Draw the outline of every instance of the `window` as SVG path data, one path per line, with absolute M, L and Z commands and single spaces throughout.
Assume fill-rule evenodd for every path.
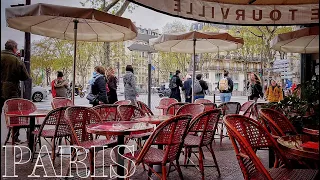
M 222 73 L 216 73 L 215 76 L 215 81 L 218 82 L 222 77 Z

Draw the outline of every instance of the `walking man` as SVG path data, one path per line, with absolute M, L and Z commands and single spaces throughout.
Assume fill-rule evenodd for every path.
M 231 96 L 232 96 L 233 86 L 233 82 L 231 78 L 229 76 L 229 72 L 225 70 L 224 71 L 224 77 L 220 80 L 218 84 L 218 88 L 220 92 L 220 99 L 222 103 L 229 102 L 230 102 Z
M 181 98 L 180 89 L 179 87 L 183 87 L 182 82 L 179 76 L 180 76 L 180 70 L 177 70 L 175 75 L 173 76 L 172 77 L 169 84 L 169 87 L 171 91 L 170 98 L 174 98 L 175 99 L 179 102 L 181 102 Z

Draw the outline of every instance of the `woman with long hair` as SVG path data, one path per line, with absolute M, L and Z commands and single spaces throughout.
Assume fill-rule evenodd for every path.
M 112 104 L 118 101 L 117 94 L 117 85 L 118 81 L 114 74 L 114 69 L 110 67 L 106 73 L 107 82 L 108 90 L 107 94 L 109 103 Z
M 105 69 L 101 66 L 96 66 L 94 69 L 93 76 L 89 83 L 91 87 L 91 89 L 87 97 L 87 99 L 90 101 L 88 102 L 94 106 L 101 104 L 105 104 L 108 103 L 106 88 L 106 84 Z
M 260 77 L 254 73 L 251 73 L 250 75 L 250 79 L 247 85 L 247 94 L 249 98 L 249 100 L 254 100 L 256 103 L 259 98 L 263 98 L 263 92 Z

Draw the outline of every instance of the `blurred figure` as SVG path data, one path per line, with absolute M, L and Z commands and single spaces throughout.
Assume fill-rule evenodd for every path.
M 25 81 L 29 79 L 30 78 L 29 73 L 28 73 L 24 64 L 17 55 L 18 51 L 18 45 L 16 42 L 12 40 L 8 40 L 5 44 L 5 50 L 1 50 L 1 79 L 0 96 L 1 114 L 2 116 L 2 109 L 6 100 L 13 98 L 20 98 L 21 96 L 20 85 L 20 81 Z M 18 138 L 19 134 L 19 130 L 18 129 L 14 130 L 18 133 L 14 134 L 15 142 L 21 142 Z
M 60 71 L 58 71 L 57 74 L 57 78 L 55 79 L 51 82 L 52 88 L 52 94 L 53 98 L 56 97 L 67 97 L 67 93 L 68 89 L 69 86 L 67 81 L 63 79 L 63 73 Z
M 199 92 L 195 92 L 195 95 L 194 100 L 201 98 L 204 98 L 205 96 L 205 91 L 208 90 L 208 86 L 206 82 L 207 81 L 202 80 L 202 74 L 197 74 L 196 78 L 195 87 L 197 82 L 198 84 L 199 82 L 199 86 L 200 85 L 202 90 Z
M 183 84 L 182 90 L 184 91 L 185 97 L 185 102 L 191 103 L 192 97 L 192 80 L 191 76 L 187 74 L 185 79 L 186 79 Z
M 281 87 L 277 85 L 276 81 L 273 79 L 271 80 L 271 84 L 268 88 L 266 92 L 266 98 L 269 102 L 273 102 L 277 103 L 281 101 L 282 99 L 283 101 L 283 94 L 282 89 Z
M 261 81 L 258 75 L 257 75 L 253 73 L 251 73 L 250 76 L 250 82 L 248 82 L 247 89 L 247 95 L 249 98 L 249 100 L 254 100 L 256 103 L 260 96 L 262 98 L 264 97 L 263 94 L 261 83 Z
M 175 99 L 179 102 L 181 102 L 181 99 L 180 88 L 178 88 L 183 86 L 182 83 L 180 76 L 180 70 L 176 70 L 176 74 L 172 76 L 172 78 L 170 80 L 169 87 L 171 91 L 170 98 L 174 98 Z
M 89 83 L 91 87 L 91 89 L 88 95 L 87 96 L 88 101 L 89 99 L 89 103 L 93 105 L 94 106 L 96 106 L 100 104 L 107 104 L 108 102 L 106 88 L 107 87 L 106 84 L 105 69 L 101 66 L 96 66 L 94 69 L 93 76 Z
M 294 81 L 291 87 L 291 91 L 293 94 L 294 91 L 297 87 L 296 81 Z
M 126 73 L 123 77 L 124 89 L 125 100 L 131 100 L 131 103 L 135 105 L 136 103 L 136 98 L 138 95 L 136 87 L 136 83 L 133 69 L 132 65 L 127 65 L 126 68 Z
M 222 103 L 229 102 L 230 102 L 232 94 L 233 88 L 233 82 L 232 80 L 229 76 L 229 72 L 225 70 L 224 71 L 224 76 L 218 83 L 218 88 L 220 92 L 220 99 Z
M 111 104 L 116 103 L 114 102 L 118 101 L 117 94 L 117 85 L 118 81 L 116 77 L 114 75 L 114 69 L 112 68 L 108 68 L 107 75 L 106 73 L 107 81 L 108 90 L 107 94 L 108 98 L 108 102 Z

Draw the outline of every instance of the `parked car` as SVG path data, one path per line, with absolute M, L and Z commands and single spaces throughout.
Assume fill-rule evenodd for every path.
M 32 92 L 31 97 L 34 102 L 38 102 L 42 101 L 42 100 L 47 98 L 48 94 L 47 90 L 44 88 L 40 86 L 35 86 L 33 87 L 32 88 Z

